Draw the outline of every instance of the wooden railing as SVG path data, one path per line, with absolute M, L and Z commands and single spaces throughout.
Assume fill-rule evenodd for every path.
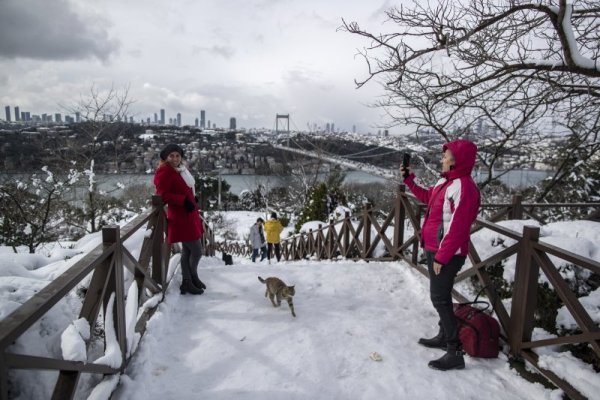
M 568 207 L 582 207 L 599 212 L 600 203 L 558 204 L 523 204 L 521 196 L 515 196 L 510 204 L 483 204 L 482 208 L 487 211 L 498 209 L 485 219 L 479 216 L 472 226 L 472 233 L 485 228 L 516 241 L 516 243 L 482 260 L 476 248 L 470 243 L 469 257 L 471 266 L 461 272 L 456 279 L 456 283 L 476 275 L 484 287 L 503 330 L 503 335 L 510 348 L 510 357 L 528 361 L 543 375 L 566 393 L 572 399 L 586 398 L 570 384 L 549 370 L 540 367 L 537 357 L 532 348 L 563 344 L 588 343 L 596 355 L 600 358 L 600 330 L 578 300 L 549 258 L 549 254 L 600 275 L 600 263 L 573 253 L 539 241 L 539 227 L 525 226 L 522 232 L 513 231 L 495 223 L 503 219 L 522 219 L 526 216 L 539 221 L 544 219 L 534 213 L 534 209 Z M 427 277 L 428 271 L 419 261 L 419 248 L 422 217 L 427 207 L 405 192 L 405 187 L 401 184 L 394 206 L 381 223 L 375 218 L 373 209 L 367 204 L 359 215 L 351 216 L 347 213 L 342 220 L 320 226 L 316 230 L 282 239 L 282 258 L 286 260 L 346 258 L 379 261 L 403 260 Z M 579 326 L 580 334 L 541 340 L 532 340 L 536 304 L 537 284 L 540 273 L 545 275 Z M 510 314 L 499 299 L 486 269 L 515 254 L 517 260 Z M 236 243 L 220 243 L 215 246 L 221 251 L 246 256 L 252 251 L 249 245 Z M 376 256 L 372 253 L 380 242 L 384 244 L 384 254 Z M 462 294 L 454 290 L 453 297 L 460 302 L 469 301 Z
M 51 399 L 73 399 L 81 373 L 110 374 L 122 373 L 128 361 L 127 336 L 125 316 L 125 280 L 124 267 L 132 273 L 131 281 L 136 283 L 138 288 L 138 308 L 151 296 L 164 294 L 169 284 L 167 271 L 172 247 L 166 243 L 166 218 L 161 196 L 152 196 L 152 209 L 141 214 L 122 228 L 115 226 L 102 228 L 102 243 L 28 300 L 0 322 L 0 400 L 8 400 L 8 373 L 10 369 L 59 370 L 58 378 Z M 92 276 L 78 318 L 85 318 L 93 328 L 102 308 L 105 316 L 109 300 L 114 293 L 113 313 L 116 336 L 121 353 L 121 362 L 117 368 L 93 362 L 72 361 L 50 357 L 11 353 L 11 345 L 92 272 Z M 135 259 L 124 243 L 135 233 L 142 229 L 146 231 L 139 257 Z M 143 311 L 135 326 L 135 332 L 143 334 L 147 321 L 156 310 L 157 305 Z M 204 249 L 205 255 L 214 255 L 214 234 L 205 223 Z

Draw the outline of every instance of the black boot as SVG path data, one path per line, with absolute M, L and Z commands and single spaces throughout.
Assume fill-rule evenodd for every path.
M 440 327 L 438 334 L 435 337 L 427 339 L 428 338 L 419 338 L 418 343 L 424 346 L 432 348 L 438 348 L 446 350 L 447 349 L 447 345 L 442 328 Z
M 192 273 L 191 276 L 191 280 L 194 286 L 203 290 L 206 289 L 206 285 L 198 278 L 198 276 Z
M 463 354 L 461 346 L 452 345 L 448 345 L 448 348 L 446 354 L 440 358 L 429 362 L 428 365 L 430 368 L 444 371 L 448 370 L 457 369 L 465 369 L 465 364 Z
M 192 281 L 190 280 L 184 279 L 180 287 L 180 292 L 182 295 L 188 293 L 192 294 L 199 295 L 203 294 L 204 290 L 193 285 Z

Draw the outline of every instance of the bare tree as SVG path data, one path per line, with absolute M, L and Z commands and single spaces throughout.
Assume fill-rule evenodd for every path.
M 79 115 L 82 122 L 76 125 L 76 134 L 73 140 L 67 146 L 57 150 L 57 154 L 67 165 L 72 164 L 81 169 L 87 177 L 85 184 L 86 192 L 83 209 L 79 213 L 88 231 L 95 232 L 101 228 L 102 214 L 115 203 L 99 190 L 99 183 L 96 174 L 97 167 L 96 162 L 101 152 L 111 151 L 114 165 L 114 171 L 118 172 L 121 155 L 120 148 L 121 136 L 125 127 L 129 108 L 133 102 L 129 95 L 129 85 L 121 89 L 116 89 L 112 86 L 106 90 L 101 90 L 95 85 L 91 85 L 89 93 L 81 95 L 79 100 L 72 105 L 64 107 L 70 113 Z
M 377 104 L 387 110 L 393 124 L 413 124 L 419 129 L 433 130 L 448 141 L 475 132 L 480 139 L 480 163 L 486 170 L 487 177 L 480 185 L 485 186 L 493 181 L 493 171 L 501 166 L 505 169 L 529 164 L 543 146 L 549 146 L 550 136 L 565 136 L 574 148 L 563 148 L 556 163 L 558 171 L 548 185 L 550 191 L 576 166 L 571 162 L 563 162 L 575 153 L 589 158 L 600 150 L 598 138 L 600 105 L 600 2 L 555 0 L 524 1 L 514 0 L 438 0 L 391 8 L 385 13 L 394 26 L 392 33 L 371 33 L 361 29 L 358 23 L 343 21 L 342 30 L 362 36 L 370 41 L 369 46 L 360 51 L 368 66 L 367 78 L 356 82 L 359 88 L 370 81 L 378 81 L 384 85 L 387 96 Z M 537 200 L 542 200 L 549 191 L 541 191 Z M 500 165 L 510 158 L 511 165 Z

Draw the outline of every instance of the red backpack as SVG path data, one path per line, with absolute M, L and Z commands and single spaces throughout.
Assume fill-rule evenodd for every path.
M 477 301 L 479 294 L 473 302 L 461 304 L 454 304 L 454 313 L 458 321 L 459 329 L 459 338 L 466 353 L 473 357 L 490 358 L 496 358 L 499 353 L 499 341 L 500 327 L 498 321 L 494 318 L 486 311 L 490 304 L 484 301 Z M 485 309 L 479 309 L 472 306 L 474 304 L 486 304 Z

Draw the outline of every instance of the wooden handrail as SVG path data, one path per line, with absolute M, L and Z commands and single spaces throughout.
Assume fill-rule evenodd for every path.
M 138 288 L 138 305 L 147 298 L 143 288 L 148 288 L 153 293 L 165 292 L 168 285 L 166 270 L 170 256 L 170 247 L 165 242 L 167 225 L 164 207 L 160 196 L 152 196 L 152 209 L 143 212 L 121 228 L 116 226 L 102 228 L 102 242 L 68 269 L 29 299 L 0 322 L 0 400 L 8 400 L 8 373 L 10 369 L 41 369 L 59 370 L 59 374 L 52 397 L 56 399 L 72 399 L 81 373 L 91 373 L 112 374 L 122 372 L 129 359 L 126 358 L 127 352 L 125 317 L 125 294 L 123 268 L 128 268 L 133 272 Z M 114 318 L 115 330 L 122 356 L 121 365 L 117 368 L 91 363 L 78 362 L 49 357 L 10 353 L 9 349 L 17 339 L 93 271 L 80 313 L 80 318 L 84 318 L 93 326 L 100 312 L 101 307 L 107 307 L 109 297 L 114 296 Z M 146 235 L 137 261 L 122 243 L 145 226 L 151 235 Z M 214 254 L 214 234 L 205 223 L 205 252 Z M 156 308 L 145 310 L 140 319 L 143 323 L 136 324 L 136 332 L 144 334 L 145 324 Z
M 576 203 L 572 204 L 556 203 L 523 203 L 521 195 L 515 195 L 511 204 L 484 204 L 483 208 L 501 208 L 487 219 L 480 217 L 475 220 L 471 229 L 472 233 L 482 229 L 488 229 L 517 242 L 481 260 L 474 246 L 470 245 L 469 256 L 472 266 L 457 276 L 457 281 L 476 275 L 491 301 L 500 321 L 512 356 L 528 360 L 548 379 L 575 399 L 582 397 L 573 386 L 555 374 L 539 366 L 530 348 L 562 343 L 588 343 L 600 358 L 600 343 L 598 330 L 587 313 L 548 258 L 550 254 L 600 275 L 600 263 L 549 244 L 539 240 L 539 226 L 525 226 L 521 233 L 495 223 L 501 219 L 522 219 L 527 216 L 540 220 L 533 212 L 533 208 L 574 207 L 599 208 L 600 203 Z M 419 246 L 421 231 L 421 216 L 426 206 L 419 202 L 400 185 L 394 207 L 380 225 L 369 206 L 353 216 L 346 214 L 342 219 L 308 232 L 294 235 L 281 241 L 285 260 L 327 257 L 331 259 L 340 255 L 345 258 L 378 261 L 404 260 L 408 265 L 427 276 L 427 269 L 419 264 Z M 538 277 L 543 272 L 551 281 L 561 297 L 568 305 L 583 333 L 575 335 L 540 341 L 531 341 L 533 328 Z M 491 286 L 491 277 L 485 269 L 516 253 L 517 257 L 511 312 L 508 312 Z M 380 257 L 373 257 L 372 253 L 378 242 L 383 242 L 387 253 Z M 405 239 L 404 226 L 407 222 L 413 227 L 414 235 Z M 453 290 L 453 297 L 459 301 L 466 301 L 465 296 Z M 235 246 L 222 244 L 224 251 L 233 252 Z M 394 237 L 390 239 L 385 232 L 393 226 Z M 335 246 L 331 247 L 331 238 L 337 238 Z M 375 236 L 371 238 L 371 227 L 374 227 Z M 328 254 L 321 249 L 332 247 Z

